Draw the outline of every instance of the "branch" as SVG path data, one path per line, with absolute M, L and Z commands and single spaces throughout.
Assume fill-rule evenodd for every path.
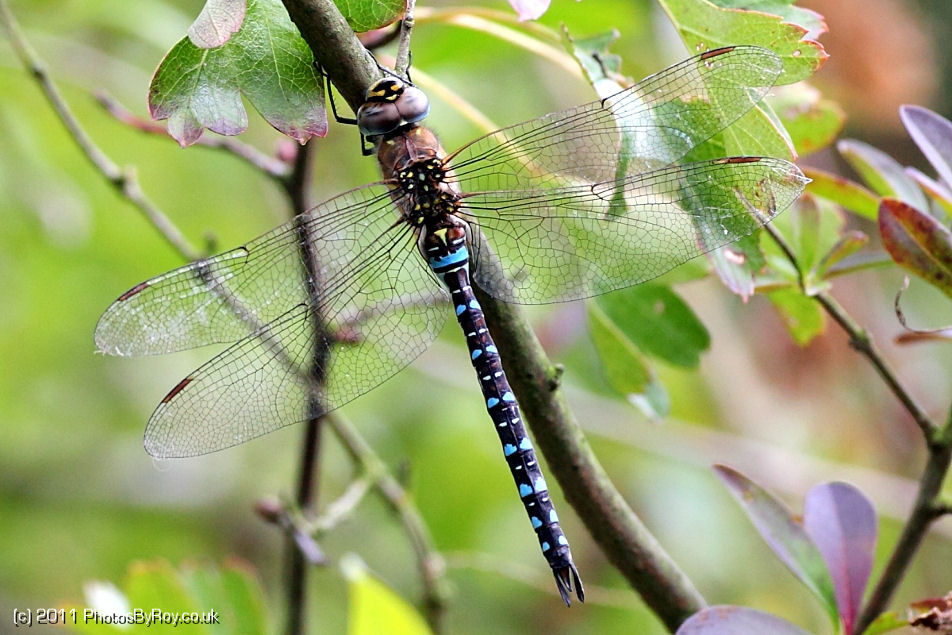
M 920 408 L 911 395 L 900 383 L 895 373 L 890 367 L 867 331 L 857 324 L 833 297 L 823 292 L 819 292 L 811 295 L 807 293 L 799 263 L 790 246 L 772 225 L 766 224 L 764 228 L 781 249 L 798 273 L 800 287 L 804 294 L 818 302 L 833 319 L 849 336 L 850 345 L 861 354 L 868 359 L 887 386 L 902 404 L 920 429 L 927 440 L 931 439 L 938 429 L 922 408 Z
M 885 569 L 854 627 L 853 634 L 860 635 L 882 613 L 902 580 L 932 522 L 940 516 L 938 501 L 943 482 L 952 462 L 952 412 L 941 430 L 918 405 L 901 384 L 865 330 L 861 328 L 830 295 L 820 292 L 812 296 L 848 335 L 852 346 L 869 360 L 885 383 L 907 410 L 921 430 L 926 441 L 929 454 L 920 482 L 915 503 Z M 806 294 L 802 271 L 793 250 L 779 232 L 769 224 L 764 226 L 798 273 L 801 290 Z
M 78 122 L 47 71 L 45 64 L 41 61 L 27 41 L 5 0 L 0 0 L 0 17 L 6 28 L 17 57 L 36 82 L 72 138 L 93 166 L 118 192 L 139 209 L 146 218 L 185 260 L 196 260 L 200 254 L 161 210 L 142 192 L 134 168 L 128 167 L 120 168 L 94 143 Z
M 444 632 L 445 608 L 451 593 L 445 578 L 445 562 L 434 546 L 427 527 L 418 510 L 413 504 L 409 495 L 387 469 L 384 463 L 354 427 L 342 418 L 332 414 L 325 417 L 325 421 L 333 430 L 351 456 L 372 480 L 389 505 L 398 515 L 411 540 L 424 588 L 424 610 L 429 624 L 435 633 Z
M 497 301 L 476 289 L 493 336 L 501 353 L 505 370 L 542 452 L 566 496 L 607 556 L 672 631 L 689 616 L 704 606 L 703 598 L 650 534 L 611 483 L 592 452 L 567 407 L 561 393 L 553 384 L 554 372 L 525 318 L 517 308 Z M 291 16 L 320 63 L 353 109 L 361 104 L 367 86 L 380 74 L 342 19 L 335 19 L 336 8 L 328 0 L 283 0 Z

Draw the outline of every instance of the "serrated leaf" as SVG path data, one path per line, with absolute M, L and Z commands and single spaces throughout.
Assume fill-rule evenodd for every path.
M 720 605 L 705 608 L 692 616 L 678 628 L 675 635 L 750 635 L 755 634 L 786 635 L 810 635 L 807 631 L 779 617 L 748 607 Z
M 348 631 L 349 635 L 377 635 L 381 633 L 399 633 L 403 635 L 428 635 L 432 632 L 413 607 L 368 572 L 366 566 L 356 555 L 350 554 L 341 559 L 341 568 L 348 582 L 349 602 L 348 612 L 349 616 Z
M 902 105 L 900 109 L 900 118 L 910 136 L 931 164 L 941 179 L 948 185 L 952 184 L 952 122 L 930 110 L 919 106 L 909 105 Z
M 821 93 L 813 87 L 802 82 L 795 85 L 776 87 L 770 99 L 771 106 L 778 115 L 790 137 L 798 155 L 803 156 L 824 148 L 832 144 L 842 129 L 845 119 L 845 115 L 842 109 L 836 102 L 823 98 Z
M 920 209 L 926 209 L 928 204 L 922 192 L 909 177 L 902 166 L 887 154 L 865 143 L 850 139 L 843 139 L 835 145 L 841 155 L 879 196 L 898 198 Z
M 827 611 L 834 625 L 838 622 L 836 603 L 833 584 L 821 553 L 802 526 L 779 500 L 741 473 L 725 465 L 714 465 L 715 472 L 744 511 L 764 540 L 779 558 L 820 600 Z
M 896 263 L 938 288 L 948 296 L 952 298 L 952 233 L 931 216 L 899 200 L 887 198 L 880 205 L 878 222 L 883 245 Z
M 630 80 L 620 74 L 621 58 L 617 55 L 610 52 L 609 47 L 619 38 L 618 30 L 613 30 L 583 38 L 574 37 L 569 34 L 567 29 L 563 27 L 563 44 L 579 64 L 596 93 L 601 98 L 606 98 L 612 96 L 631 84 Z
M 832 579 L 838 611 L 846 633 L 852 633 L 872 567 L 878 526 L 874 509 L 866 497 L 852 485 L 834 482 L 816 486 L 808 492 L 804 507 L 804 528 L 822 555 Z
M 402 18 L 406 8 L 406 0 L 334 0 L 349 25 L 355 32 L 360 33 L 382 28 Z
M 870 220 L 876 220 L 880 198 L 858 183 L 819 169 L 807 167 L 803 171 L 811 180 L 806 186 L 806 192 L 835 203 L 847 210 Z
M 196 47 L 206 49 L 220 46 L 229 40 L 233 34 L 239 30 L 245 17 L 246 7 L 246 0 L 206 0 L 204 7 L 197 18 L 188 29 L 188 38 Z
M 814 11 L 793 5 L 796 0 L 712 0 L 713 3 L 723 8 L 738 8 L 752 10 L 780 16 L 787 22 L 798 25 L 807 30 L 806 39 L 814 39 L 828 30 L 822 16 Z
M 213 49 L 199 49 L 187 37 L 180 40 L 161 62 L 150 85 L 149 104 L 151 114 L 155 120 L 168 119 L 169 133 L 184 147 L 197 141 L 205 128 L 224 135 L 237 135 L 247 129 L 248 119 L 241 98 L 243 94 L 267 121 L 278 130 L 302 143 L 313 136 L 325 136 L 327 128 L 323 97 L 323 82 L 312 64 L 311 52 L 291 22 L 279 0 L 248 0 L 247 13 L 239 31 L 221 46 Z
M 639 349 L 673 364 L 684 367 L 696 367 L 700 360 L 700 354 L 710 346 L 710 337 L 703 325 L 687 304 L 669 287 L 650 284 L 643 284 L 597 297 L 594 302 L 619 331 Z
M 777 53 L 783 60 L 783 73 L 779 82 L 783 84 L 796 82 L 811 76 L 825 61 L 828 56 L 818 42 L 802 39 L 812 32 L 810 28 L 785 22 L 783 17 L 762 12 L 745 10 L 744 7 L 750 4 L 747 0 L 733 2 L 721 1 L 728 9 L 704 0 L 660 0 L 660 4 L 672 21 L 688 48 L 698 52 L 736 44 L 747 44 L 763 46 Z

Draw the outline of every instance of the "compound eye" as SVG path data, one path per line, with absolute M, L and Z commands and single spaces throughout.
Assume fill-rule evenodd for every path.
M 357 112 L 357 119 L 359 130 L 366 136 L 372 136 L 385 134 L 391 132 L 401 125 L 401 116 L 394 104 L 387 102 L 367 102 L 360 107 Z
M 425 94 L 419 89 L 414 86 L 405 86 L 401 96 L 396 100 L 395 104 L 403 120 L 408 123 L 414 123 L 418 122 L 426 117 L 429 111 L 429 101 Z

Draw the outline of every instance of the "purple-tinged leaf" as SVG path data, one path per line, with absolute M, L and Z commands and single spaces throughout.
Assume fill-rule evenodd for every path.
M 229 40 L 234 33 L 238 32 L 245 18 L 247 0 L 206 0 L 206 3 L 199 15 L 189 28 L 188 33 L 189 40 L 198 48 L 208 49 L 220 46 Z
M 902 105 L 900 109 L 900 117 L 910 136 L 914 141 L 932 165 L 941 179 L 948 185 L 952 185 L 952 122 L 932 111 L 922 107 L 911 105 Z
M 821 600 L 833 623 L 837 623 L 837 612 L 832 580 L 826 568 L 822 555 L 800 524 L 779 500 L 741 473 L 725 465 L 714 465 L 715 472 L 738 502 L 764 540 L 786 566 Z
M 952 233 L 934 218 L 898 200 L 886 198 L 881 202 L 879 210 L 879 227 L 883 245 L 896 263 L 940 289 L 948 296 L 952 297 Z
M 877 534 L 877 519 L 872 505 L 860 491 L 850 484 L 834 482 L 818 485 L 811 489 L 805 500 L 803 520 L 805 530 L 821 553 L 831 576 L 839 614 L 846 633 L 852 633 L 872 567 L 874 550 Z
M 155 120 L 168 119 L 169 133 L 184 146 L 194 143 L 206 128 L 223 135 L 236 135 L 246 130 L 248 118 L 241 99 L 243 94 L 267 121 L 278 130 L 302 143 L 314 136 L 325 136 L 327 128 L 322 81 L 312 64 L 312 54 L 292 23 L 280 0 L 248 0 L 247 13 L 240 29 L 225 44 L 213 49 L 199 49 L 187 37 L 180 40 L 161 62 L 150 85 L 149 98 L 150 112 Z
M 763 253 L 759 246 L 759 231 L 730 245 L 709 252 L 706 257 L 712 263 L 715 273 L 729 290 L 739 296 L 745 302 L 755 293 L 754 275 L 763 269 L 766 263 Z
M 927 209 L 927 202 L 922 192 L 912 179 L 906 174 L 904 168 L 889 155 L 867 144 L 855 140 L 845 139 L 837 143 L 837 150 L 850 165 L 869 185 L 879 196 L 898 198 L 920 209 Z
M 909 621 L 912 626 L 926 631 L 946 634 L 952 632 L 952 591 L 943 598 L 929 598 L 913 603 L 912 608 L 922 613 Z
M 861 185 L 857 183 L 834 174 L 814 168 L 804 167 L 804 174 L 812 180 L 806 186 L 807 192 L 836 203 L 845 209 L 870 220 L 874 220 L 877 215 L 879 197 Z
M 706 608 L 693 615 L 678 628 L 675 635 L 744 635 L 759 634 L 782 635 L 810 635 L 807 631 L 779 617 L 750 608 L 739 606 L 720 605 Z
M 509 0 L 509 3 L 516 13 L 519 20 L 521 21 L 536 20 L 544 14 L 550 5 L 550 0 Z
M 905 171 L 923 190 L 929 198 L 938 204 L 947 215 L 952 215 L 952 193 L 946 185 L 927 176 L 917 169 L 912 167 L 906 167 Z

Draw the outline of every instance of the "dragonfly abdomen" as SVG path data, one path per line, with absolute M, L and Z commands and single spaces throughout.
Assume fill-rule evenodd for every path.
M 488 330 L 482 310 L 470 284 L 465 228 L 462 221 L 450 215 L 439 224 L 444 226 L 425 232 L 421 240 L 421 247 L 431 269 L 438 274 L 450 292 L 456 316 L 466 338 L 472 364 L 477 373 L 488 412 L 494 424 L 508 465 L 544 556 L 552 569 L 563 600 L 569 605 L 573 584 L 579 601 L 584 601 L 584 591 L 572 558 L 568 542 L 562 531 L 534 450 L 522 420 L 518 404 L 503 369 L 498 351 Z

